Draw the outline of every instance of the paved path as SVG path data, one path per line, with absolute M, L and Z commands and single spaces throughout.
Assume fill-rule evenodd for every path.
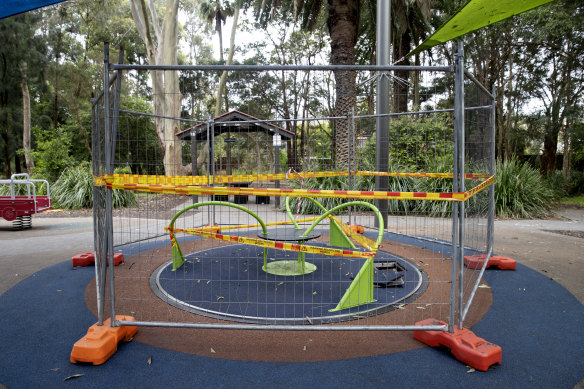
M 578 237 L 561 234 L 549 231 L 584 231 L 584 209 L 566 209 L 556 211 L 557 214 L 562 216 L 563 220 L 507 220 L 495 222 L 495 251 L 498 255 L 509 256 L 526 265 L 555 280 L 566 288 L 584 304 L 584 239 Z

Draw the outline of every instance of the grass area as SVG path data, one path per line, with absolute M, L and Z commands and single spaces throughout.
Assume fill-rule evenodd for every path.
M 564 205 L 573 205 L 578 206 L 584 208 L 584 196 L 580 196 L 576 197 L 570 197 L 562 198 L 559 202 L 559 204 Z

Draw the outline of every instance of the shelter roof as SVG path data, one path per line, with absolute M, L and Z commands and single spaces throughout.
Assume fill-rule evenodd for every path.
M 248 114 L 235 110 L 223 114 L 214 118 L 213 122 L 214 136 L 229 132 L 234 135 L 238 133 L 259 132 L 263 132 L 272 135 L 280 134 L 283 139 L 292 139 L 296 136 L 291 132 L 272 123 L 263 121 L 260 119 Z M 178 133 L 177 137 L 182 140 L 190 140 L 194 136 L 197 141 L 207 140 L 207 123 L 201 123 Z

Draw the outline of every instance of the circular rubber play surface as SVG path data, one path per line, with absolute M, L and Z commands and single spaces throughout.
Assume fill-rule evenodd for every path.
M 185 255 L 186 263 L 174 272 L 171 262 L 164 263 L 154 271 L 150 280 L 151 289 L 162 300 L 183 310 L 206 316 L 227 320 L 250 323 L 306 324 L 307 318 L 314 324 L 352 320 L 389 311 L 401 302 L 405 303 L 414 299 L 425 290 L 427 282 L 425 273 L 420 271 L 416 265 L 404 258 L 382 251 L 377 252 L 374 263 L 374 281 L 373 296 L 375 301 L 340 310 L 338 305 L 364 264 L 365 259 L 326 256 L 306 253 L 306 263 L 316 268 L 311 273 L 300 275 L 284 275 L 270 274 L 262 270 L 263 262 L 263 248 L 254 246 L 242 245 L 228 245 L 201 250 Z M 298 253 L 268 249 L 268 265 L 297 263 Z

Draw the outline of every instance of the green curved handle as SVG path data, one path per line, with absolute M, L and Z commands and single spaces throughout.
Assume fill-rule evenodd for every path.
M 235 208 L 242 211 L 247 213 L 256 219 L 261 226 L 264 234 L 267 234 L 267 227 L 261 218 L 257 214 L 250 210 L 240 205 L 222 201 L 208 201 L 206 202 L 197 203 L 186 207 L 174 215 L 169 225 L 169 229 L 173 229 L 175 222 L 180 215 L 189 210 L 198 208 L 198 207 L 215 205 L 224 206 Z M 185 261 L 177 241 L 176 242 L 176 250 L 173 246 L 173 271 L 179 268 Z M 267 248 L 264 248 L 264 264 L 267 260 Z
M 228 202 L 220 201 L 209 201 L 205 202 L 201 202 L 186 207 L 182 210 L 175 214 L 171 220 L 169 227 L 173 227 L 174 223 L 178 217 L 188 210 L 197 208 L 203 206 L 217 205 L 231 207 L 240 210 L 249 214 L 257 220 L 262 227 L 263 233 L 267 233 L 267 228 L 265 224 L 261 218 L 258 215 L 252 211 L 240 205 Z
M 290 208 L 289 201 L 290 197 L 286 197 L 286 211 L 290 219 L 294 225 L 296 229 L 301 229 L 301 227 L 297 224 L 293 215 Z M 306 197 L 303 199 L 307 199 L 311 201 L 318 206 L 321 210 L 325 212 L 327 211 L 325 207 L 317 201 L 314 199 L 310 197 Z
M 378 237 L 376 243 L 378 247 L 382 243 L 383 237 L 384 225 L 383 218 L 380 211 L 374 205 L 367 202 L 361 201 L 353 201 L 344 203 L 337 206 L 326 212 L 311 224 L 309 228 L 304 232 L 303 236 L 307 236 L 322 220 L 326 218 L 331 214 L 336 211 L 353 205 L 360 205 L 368 207 L 374 211 L 378 217 L 379 227 Z

